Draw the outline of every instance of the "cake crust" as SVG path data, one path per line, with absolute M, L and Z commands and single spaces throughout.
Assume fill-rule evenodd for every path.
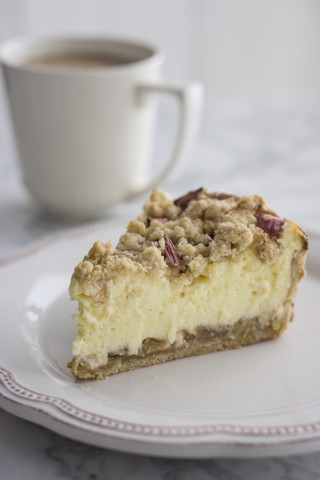
M 184 332 L 182 341 L 177 344 L 175 343 L 169 347 L 165 347 L 163 342 L 150 338 L 145 340 L 142 346 L 140 354 L 134 355 L 109 355 L 107 363 L 95 368 L 91 367 L 93 358 L 74 358 L 70 365 L 73 375 L 80 380 L 101 380 L 115 374 L 133 370 L 140 368 L 159 364 L 191 356 L 196 356 L 209 353 L 239 348 L 278 337 L 286 328 L 288 323 L 293 318 L 292 307 L 282 320 L 271 321 L 264 324 L 259 319 L 241 320 L 232 327 L 224 327 L 209 329 L 200 329 L 200 331 L 194 334 Z

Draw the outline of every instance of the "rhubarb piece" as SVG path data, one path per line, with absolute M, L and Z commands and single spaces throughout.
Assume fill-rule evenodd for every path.
M 166 257 L 167 263 L 174 267 L 179 269 L 180 270 L 185 270 L 186 268 L 184 264 L 177 254 L 176 249 L 173 243 L 167 235 L 164 235 L 165 245 L 164 252 Z
M 152 220 L 156 220 L 160 222 L 160 223 L 164 223 L 168 221 L 168 218 L 164 217 L 153 217 L 149 216 L 148 215 L 147 220 L 148 225 L 149 227 Z
M 261 228 L 264 232 L 270 235 L 278 235 L 282 232 L 283 224 L 284 226 L 286 220 L 283 218 L 274 216 L 274 215 L 263 213 L 258 213 L 257 215 L 256 213 L 257 223 L 257 227 Z
M 191 191 L 184 195 L 174 200 L 174 204 L 179 207 L 180 207 L 182 211 L 184 211 L 192 200 L 198 200 L 199 197 L 203 190 L 202 186 L 200 188 L 194 191 Z

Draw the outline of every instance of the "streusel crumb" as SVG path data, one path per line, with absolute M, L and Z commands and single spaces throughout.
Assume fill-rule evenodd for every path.
M 86 279 L 94 277 L 96 285 L 99 289 L 99 279 L 103 277 L 100 269 L 108 269 L 110 282 L 113 274 L 124 269 L 134 272 L 141 269 L 151 271 L 162 269 L 166 275 L 175 278 L 182 275 L 187 276 L 190 281 L 203 273 L 208 263 L 235 257 L 251 246 L 263 262 L 273 263 L 279 255 L 281 244 L 279 240 L 285 220 L 280 218 L 269 209 L 263 197 L 255 195 L 241 197 L 219 193 L 211 193 L 202 188 L 174 200 L 161 190 L 155 189 L 145 204 L 143 213 L 128 224 L 127 231 L 120 239 L 116 249 L 109 243 L 96 242 L 84 260 L 76 267 L 75 274 L 78 278 Z M 106 289 L 105 280 L 101 288 Z

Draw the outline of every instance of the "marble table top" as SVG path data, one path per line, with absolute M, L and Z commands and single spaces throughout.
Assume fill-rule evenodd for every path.
M 296 221 L 308 231 L 320 230 L 320 108 L 280 108 L 226 105 L 212 103 L 206 110 L 201 136 L 195 153 L 182 170 L 161 186 L 174 195 L 178 195 L 189 189 L 204 185 L 210 189 L 241 194 L 260 193 L 264 195 L 274 210 Z M 41 427 L 18 418 L 2 410 L 0 414 L 0 478 L 5 480 L 42 478 L 51 479 L 161 479 L 245 479 L 249 478 L 270 479 L 301 479 L 308 480 L 320 478 L 320 453 L 279 458 L 251 459 L 179 460 L 159 459 L 114 452 L 93 447 L 67 439 Z M 62 230 L 74 228 L 78 225 L 48 215 L 34 202 L 24 188 L 6 113 L 2 114 L 0 124 L 1 128 L 0 139 L 0 258 L 9 255 L 17 249 L 47 235 Z M 117 206 L 108 213 L 107 218 L 121 218 L 125 224 L 127 219 L 138 213 L 142 203 L 140 199 L 133 202 Z M 166 142 L 170 135 L 170 122 L 162 121 L 159 128 L 157 155 L 152 168 L 160 165 L 167 150 Z
M 42 478 L 49 480 L 65 480 L 69 479 L 80 480 L 152 480 L 211 480 L 246 480 L 250 479 L 269 480 L 315 480 L 320 478 L 320 454 L 316 453 L 276 458 L 250 459 L 179 460 L 138 456 L 94 447 L 65 438 L 39 426 L 13 416 L 6 412 L 0 410 L 0 478 L 4 480 L 31 480 Z

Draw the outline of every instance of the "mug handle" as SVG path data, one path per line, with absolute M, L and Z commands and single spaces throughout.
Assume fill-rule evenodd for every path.
M 138 101 L 143 102 L 145 94 L 154 93 L 167 93 L 176 97 L 180 106 L 180 114 L 179 125 L 172 155 L 168 163 L 156 177 L 131 193 L 127 198 L 129 199 L 141 194 L 155 187 L 177 168 L 191 152 L 196 141 L 199 131 L 201 122 L 203 106 L 203 87 L 200 83 L 196 82 L 183 86 L 170 83 L 160 80 L 156 80 L 143 83 L 137 87 Z

